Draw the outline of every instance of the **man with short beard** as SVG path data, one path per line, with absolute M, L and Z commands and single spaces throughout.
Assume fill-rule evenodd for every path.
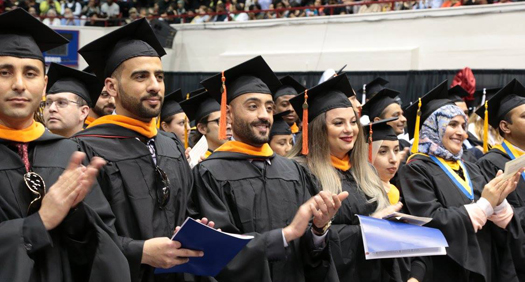
M 114 226 L 119 236 L 121 248 L 129 263 L 132 281 L 184 281 L 182 273 L 154 275 L 154 267 L 168 268 L 187 262 L 189 258 L 204 256 L 201 251 L 182 249 L 180 243 L 170 239 L 178 225 L 182 224 L 186 216 L 186 204 L 192 184 L 191 172 L 181 143 L 173 134 L 162 132 L 157 130 L 155 117 L 159 115 L 165 94 L 164 75 L 160 57 L 166 54 L 146 20 L 141 19 L 116 30 L 84 46 L 79 52 L 83 56 L 99 79 L 104 81 L 107 92 L 115 98 L 116 114 L 103 116 L 94 121 L 74 138 L 89 158 L 100 156 L 109 161 L 101 170 L 97 179 L 116 217 Z M 207 218 L 202 221 L 207 224 Z
M 77 144 L 45 130 L 44 126 L 33 119 L 33 115 L 40 104 L 48 79 L 45 73 L 43 52 L 65 44 L 67 40 L 20 8 L 0 15 L 0 114 L 0 229 L 0 281 L 60 282 L 85 281 L 130 281 L 128 263 L 116 245 L 116 236 L 102 221 L 110 222 L 114 220 L 108 205 L 103 205 L 105 199 L 99 189 L 89 190 L 95 182 L 97 171 L 105 162 L 95 157 L 87 168 L 82 165 L 84 154 L 77 151 Z
M 85 121 L 85 128 L 95 120 L 103 116 L 110 115 L 114 113 L 115 107 L 115 99 L 109 94 L 104 86 L 96 103 L 94 107 L 90 108 L 88 116 Z
M 349 193 L 335 195 L 325 191 L 311 198 L 316 188 L 304 169 L 295 162 L 275 154 L 267 143 L 273 119 L 274 104 L 271 93 L 282 85 L 264 60 L 259 56 L 205 80 L 201 83 L 217 101 L 227 101 L 221 105 L 221 119 L 219 125 L 219 137 L 225 139 L 227 120 L 231 122 L 234 141 L 229 141 L 217 148 L 213 153 L 194 168 L 194 182 L 190 212 L 194 217 L 213 216 L 218 228 L 227 232 L 239 234 L 250 234 L 256 237 L 214 278 L 219 281 L 292 281 L 296 282 L 309 281 L 336 281 L 337 275 L 331 264 L 331 259 L 326 238 L 331 219 Z M 310 229 L 309 222 L 313 216 L 313 223 Z

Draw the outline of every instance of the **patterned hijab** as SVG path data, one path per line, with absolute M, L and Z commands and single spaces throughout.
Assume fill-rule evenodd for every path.
M 467 121 L 467 117 L 460 108 L 454 105 L 445 105 L 433 112 L 425 121 L 420 132 L 420 139 L 418 148 L 419 152 L 440 157 L 449 161 L 455 161 L 460 160 L 463 153 L 463 149 L 456 155 L 453 154 L 444 147 L 442 140 L 447 127 L 451 119 L 459 115 L 463 117 Z

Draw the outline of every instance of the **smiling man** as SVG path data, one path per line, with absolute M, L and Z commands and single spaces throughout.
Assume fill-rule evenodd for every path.
M 164 76 L 160 57 L 166 54 L 146 20 L 141 19 L 120 28 L 84 46 L 79 52 L 86 60 L 100 80 L 104 81 L 107 92 L 115 98 L 116 114 L 103 116 L 94 121 L 84 130 L 74 137 L 89 158 L 100 156 L 108 160 L 108 164 L 102 168 L 98 178 L 101 187 L 116 217 L 114 226 L 119 236 L 121 249 L 129 261 L 132 281 L 184 281 L 183 274 L 168 274 L 154 275 L 154 267 L 167 268 L 187 262 L 189 257 L 198 257 L 204 254 L 199 251 L 182 249 L 180 243 L 170 240 L 177 226 L 182 224 L 186 216 L 186 202 L 193 183 L 189 166 L 186 160 L 181 142 L 172 134 L 157 130 L 155 119 L 160 113 L 165 93 Z
M 267 143 L 273 121 L 274 102 L 271 93 L 282 85 L 262 57 L 258 56 L 237 66 L 209 78 L 201 82 L 215 100 L 227 102 L 221 104 L 221 119 L 219 123 L 219 136 L 225 136 L 227 120 L 231 122 L 234 141 L 229 141 L 218 148 L 211 155 L 193 169 L 195 184 L 193 188 L 191 210 L 192 216 L 214 216 L 218 228 L 231 233 L 256 235 L 254 239 L 237 255 L 215 279 L 219 281 L 292 281 L 296 282 L 309 281 L 333 281 L 337 279 L 335 269 L 330 266 L 331 258 L 326 239 L 330 220 L 340 206 L 340 202 L 349 195 L 345 192 L 338 196 L 325 192 L 310 198 L 316 188 L 306 172 L 300 165 L 293 161 L 275 154 Z M 308 223 L 313 216 L 313 227 L 309 228 Z
M 103 85 L 94 75 L 57 64 L 52 63 L 48 71 L 48 79 L 47 92 L 44 111 L 44 117 L 45 125 L 52 133 L 68 138 L 72 136 L 83 129 L 85 120 L 88 115 L 90 107 L 94 106 L 92 102 L 97 100 Z
M 282 85 L 275 93 L 273 97 L 275 104 L 275 113 L 278 114 L 286 111 L 290 111 L 287 115 L 283 116 L 283 120 L 285 120 L 291 128 L 294 135 L 298 133 L 300 129 L 298 125 L 299 121 L 299 117 L 291 105 L 289 100 L 293 98 L 307 89 L 305 87 L 290 76 L 286 76 L 282 78 L 281 77 L 280 81 Z

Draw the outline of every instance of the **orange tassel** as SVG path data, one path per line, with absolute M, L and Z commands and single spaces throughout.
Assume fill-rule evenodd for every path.
M 184 145 L 185 149 L 189 147 L 189 129 L 188 131 L 189 126 L 188 122 L 189 122 L 187 117 L 186 115 L 184 122 Z
M 221 114 L 219 124 L 219 139 L 222 140 L 227 140 L 226 133 L 227 120 L 226 113 L 227 95 L 227 91 L 225 83 L 226 79 L 224 73 L 224 71 L 222 71 L 222 78 L 221 76 L 222 84 L 222 92 L 220 110 Z
M 483 153 L 487 153 L 488 151 L 488 143 L 489 127 L 488 118 L 489 120 L 488 111 L 488 100 L 485 100 L 485 104 L 484 119 L 483 140 Z
M 305 94 L 303 106 L 303 117 L 302 128 L 303 126 L 302 135 L 303 139 L 302 140 L 302 153 L 303 155 L 307 155 L 309 153 L 308 136 L 308 101 L 307 103 L 308 96 L 307 91 L 309 90 L 305 90 Z
M 369 125 L 369 138 L 368 142 L 369 142 L 368 154 L 369 162 L 372 163 L 372 159 L 373 143 L 372 145 L 373 140 L 372 133 L 373 135 L 372 124 L 371 122 Z

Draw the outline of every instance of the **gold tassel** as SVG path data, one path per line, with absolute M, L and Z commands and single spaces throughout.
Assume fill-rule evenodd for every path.
M 189 147 L 189 131 L 187 130 L 189 127 L 188 123 L 188 119 L 186 115 L 185 117 L 184 124 L 184 145 L 185 149 Z
M 419 98 L 417 114 L 416 119 L 414 134 L 413 145 L 412 143 L 411 153 L 415 154 L 416 153 L 418 152 L 419 138 L 419 133 L 421 114 L 421 109 L 422 103 L 421 98 Z
M 488 151 L 488 139 L 489 131 L 488 133 L 489 128 L 489 124 L 488 107 L 488 100 L 486 100 L 485 103 L 484 121 L 483 136 L 483 149 L 484 153 L 487 153 Z

